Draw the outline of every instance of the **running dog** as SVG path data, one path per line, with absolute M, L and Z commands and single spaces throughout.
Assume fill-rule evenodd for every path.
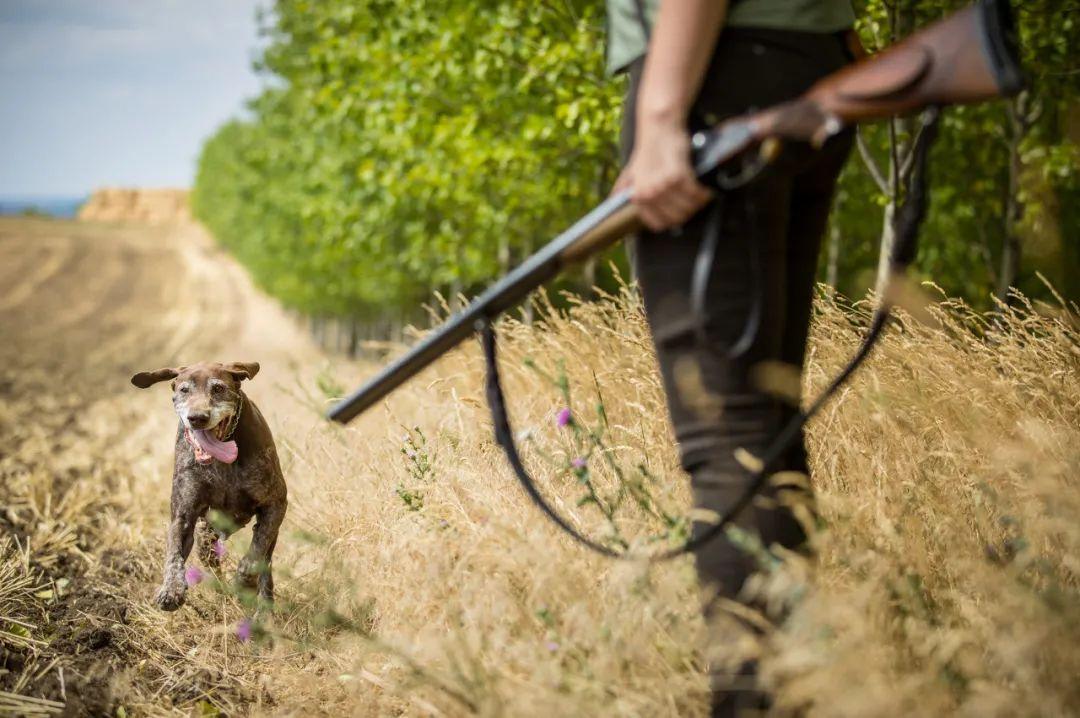
M 153 599 L 162 610 L 176 610 L 184 603 L 187 586 L 184 566 L 193 546 L 198 521 L 200 561 L 209 568 L 218 570 L 223 539 L 255 517 L 252 542 L 246 555 L 238 563 L 237 584 L 257 591 L 259 600 L 268 603 L 273 601 L 272 556 L 287 507 L 287 491 L 271 431 L 257 406 L 242 392 L 241 381 L 253 379 L 260 369 L 258 363 L 201 363 L 188 366 L 136 373 L 130 380 L 135 387 L 144 388 L 171 379 L 174 407 L 179 419 L 175 443 L 175 460 L 163 582 Z M 217 515 L 211 528 L 206 514 L 215 510 Z

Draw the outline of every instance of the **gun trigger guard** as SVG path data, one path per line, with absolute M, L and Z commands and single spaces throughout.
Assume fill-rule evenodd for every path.
M 754 159 L 742 162 L 737 172 L 730 174 L 725 174 L 722 169 L 717 171 L 715 178 L 716 185 L 722 190 L 733 190 L 744 186 L 755 180 L 765 168 L 769 164 L 779 155 L 782 142 L 776 138 L 767 138 L 762 142 Z

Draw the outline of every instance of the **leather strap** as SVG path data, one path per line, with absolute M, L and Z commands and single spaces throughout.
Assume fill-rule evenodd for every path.
M 764 487 L 774 467 L 801 436 L 802 428 L 851 377 L 871 353 L 889 321 L 892 307 L 888 285 L 904 272 L 916 255 L 918 232 L 925 217 L 927 205 L 927 175 L 929 148 L 937 134 L 939 111 L 932 106 L 924 115 L 923 129 L 914 148 L 913 170 L 909 178 L 906 201 L 896 215 L 894 244 L 890 256 L 890 278 L 862 342 L 854 355 L 829 385 L 811 404 L 808 409 L 795 415 L 772 440 L 755 468 L 747 468 L 747 483 L 744 491 L 713 525 L 681 546 L 654 554 L 643 555 L 627 551 L 617 551 L 586 536 L 561 515 L 546 499 L 525 467 L 518 452 L 506 409 L 497 360 L 497 338 L 490 321 L 484 320 L 478 325 L 487 369 L 486 394 L 492 416 L 496 441 L 503 449 L 520 484 L 535 505 L 555 524 L 577 542 L 595 552 L 611 558 L 655 562 L 667 560 L 698 550 L 722 534 L 730 523 L 747 507 Z

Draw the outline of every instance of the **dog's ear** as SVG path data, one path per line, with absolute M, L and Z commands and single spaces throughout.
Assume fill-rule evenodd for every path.
M 258 362 L 234 362 L 225 365 L 224 369 L 238 381 L 253 379 L 260 370 L 260 366 Z
M 185 367 L 177 368 L 164 368 L 146 372 L 140 372 L 134 375 L 131 379 L 131 383 L 138 388 L 147 388 L 159 382 L 174 378 L 182 372 Z

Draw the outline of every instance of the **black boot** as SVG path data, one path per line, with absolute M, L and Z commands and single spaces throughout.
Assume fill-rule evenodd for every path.
M 711 676 L 712 690 L 711 718 L 752 718 L 765 715 L 771 703 L 768 695 L 757 686 L 757 661 L 747 661 L 741 665 L 736 673 L 723 675 L 715 674 Z

